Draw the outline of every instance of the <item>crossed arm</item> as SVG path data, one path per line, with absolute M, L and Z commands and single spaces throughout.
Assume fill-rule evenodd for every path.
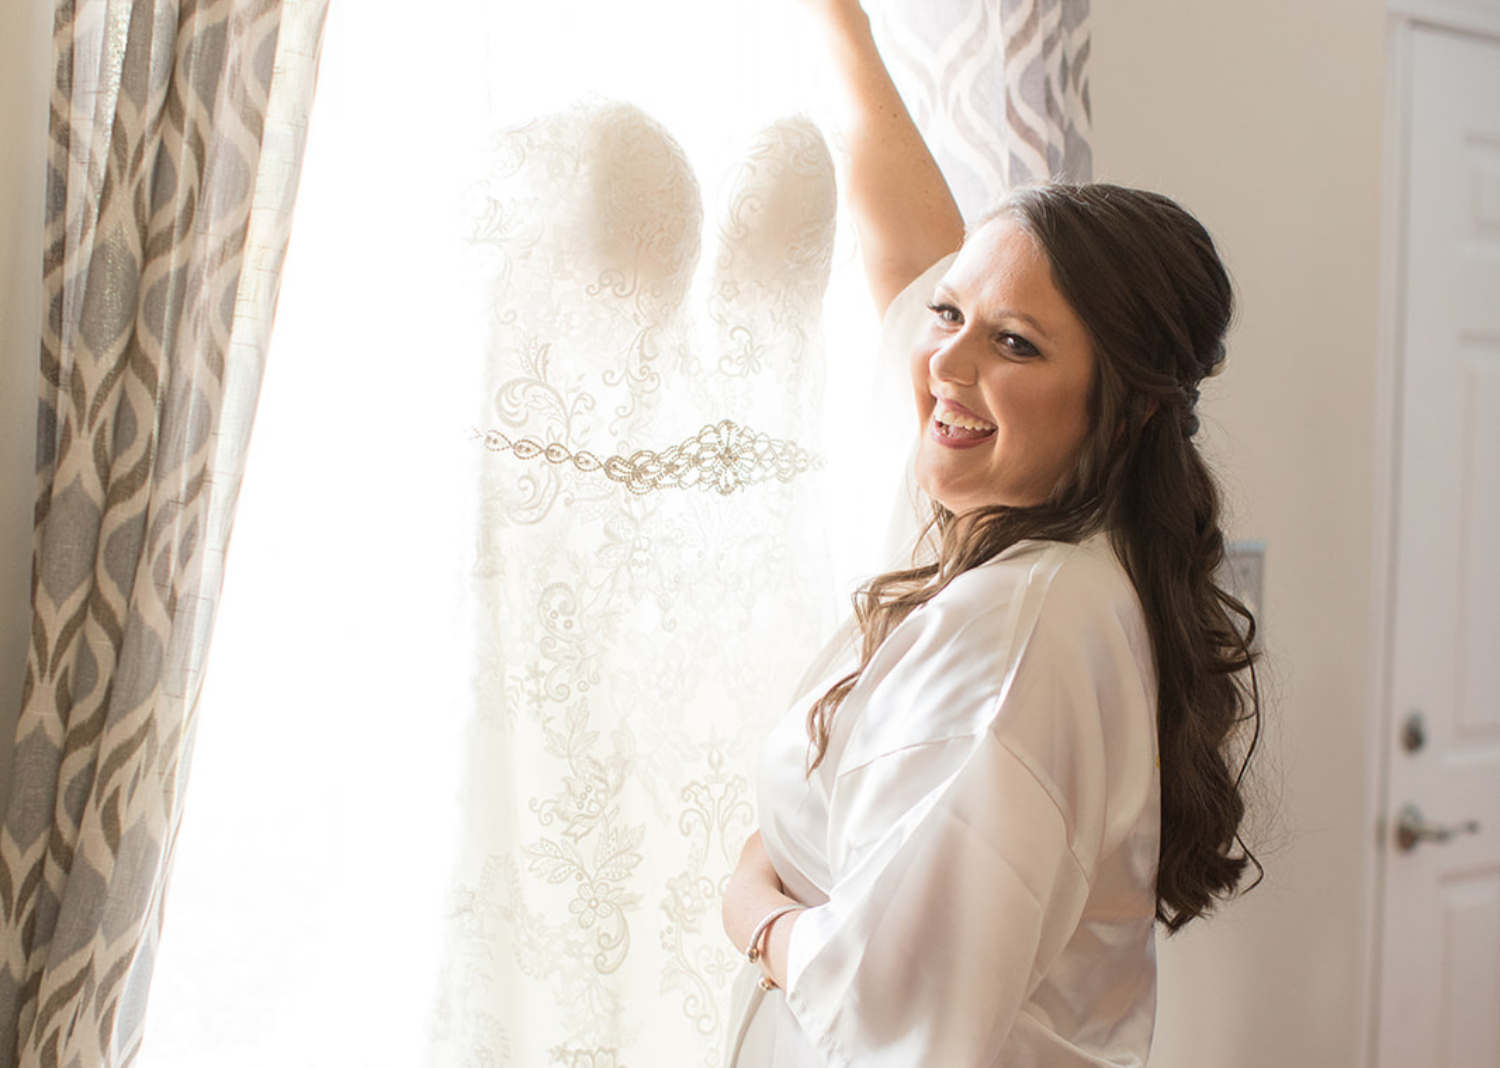
M 756 830 L 745 843 L 739 863 L 728 884 L 722 906 L 724 928 L 733 944 L 741 949 L 745 949 L 757 924 L 774 910 L 799 903 L 786 894 L 762 842 L 760 832 Z M 792 929 L 800 913 L 793 911 L 775 919 L 761 945 L 762 955 L 760 962 L 763 971 L 779 986 L 785 986 L 787 954 Z

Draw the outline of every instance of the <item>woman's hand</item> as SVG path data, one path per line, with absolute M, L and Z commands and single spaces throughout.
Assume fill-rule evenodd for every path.
M 722 908 L 723 925 L 727 935 L 739 951 L 744 952 L 757 925 L 774 910 L 799 903 L 787 894 L 764 846 L 760 833 L 756 831 L 747 840 L 737 866 L 726 887 Z M 776 919 L 762 945 L 761 966 L 778 986 L 784 985 L 786 978 L 786 955 L 792 928 L 799 913 L 792 912 Z
M 891 79 L 876 45 L 869 20 L 858 0 L 798 0 L 812 17 L 826 43 L 843 104 L 841 121 L 850 153 L 847 199 L 860 237 L 861 254 L 876 311 L 882 315 L 896 295 L 932 264 L 961 245 L 965 224 L 946 182 Z

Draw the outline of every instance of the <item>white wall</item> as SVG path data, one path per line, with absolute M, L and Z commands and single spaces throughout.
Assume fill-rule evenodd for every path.
M 35 427 L 41 299 L 41 253 L 47 106 L 47 72 L 50 66 L 51 5 L 42 0 L 17 0 L 0 5 L 0 814 L 5 810 L 30 619 L 29 600 L 31 526 L 34 492 Z
M 1364 813 L 1371 706 L 1369 668 L 1374 507 L 1374 417 L 1385 30 L 1384 6 L 1374 0 L 1276 0 L 1255 4 L 1204 3 L 1200 0 L 1137 0 L 1093 5 L 1092 91 L 1097 178 L 1157 188 L 1183 201 L 1216 233 L 1242 298 L 1226 373 L 1205 391 L 1206 423 L 1213 427 L 1213 450 L 1230 483 L 1234 537 L 1263 537 L 1267 543 L 1264 621 L 1272 685 L 1269 789 L 1278 820 L 1259 850 L 1268 870 L 1265 884 L 1216 919 L 1163 945 L 1159 1036 L 1151 1068 L 1262 1068 L 1266 1065 L 1352 1067 L 1361 1062 L 1368 849 L 1374 844 Z

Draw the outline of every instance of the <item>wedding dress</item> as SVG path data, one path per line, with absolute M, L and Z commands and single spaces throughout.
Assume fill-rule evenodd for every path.
M 721 887 L 755 818 L 749 769 L 772 720 L 786 705 L 807 654 L 830 630 L 836 607 L 818 513 L 823 298 L 834 250 L 834 164 L 818 129 L 801 118 L 774 122 L 754 137 L 708 227 L 698 179 L 677 140 L 635 106 L 591 102 L 504 133 L 496 141 L 489 172 L 474 192 L 474 249 L 487 279 L 488 354 L 475 584 L 477 720 L 471 732 L 459 892 L 451 925 L 437 1040 L 457 1062 L 604 1068 L 618 1064 L 716 1064 L 721 1054 L 727 986 L 738 962 L 718 922 Z

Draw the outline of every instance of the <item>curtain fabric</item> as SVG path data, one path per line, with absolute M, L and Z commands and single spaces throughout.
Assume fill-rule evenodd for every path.
M 1091 45 L 1088 0 L 883 0 L 871 9 L 878 38 L 907 104 L 944 172 L 967 221 L 977 220 L 1012 187 L 1030 180 L 1059 179 L 1084 182 L 1092 178 L 1091 130 L 1088 64 Z
M 139 1046 L 167 873 L 190 757 L 194 711 L 276 297 L 327 0 L 62 1 L 55 18 L 46 230 L 33 572 L 33 623 L 8 809 L 0 833 L 0 1064 L 102 1066 L 128 1063 Z

